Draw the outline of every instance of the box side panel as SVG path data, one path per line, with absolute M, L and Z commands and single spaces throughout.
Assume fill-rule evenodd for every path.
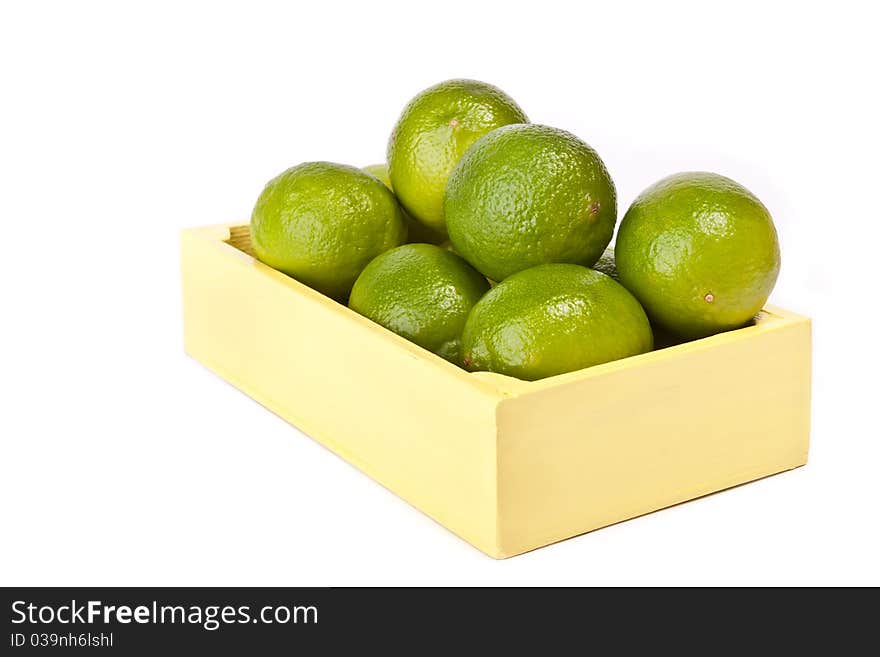
M 804 319 L 774 322 L 751 330 L 741 339 L 719 338 L 711 348 L 680 349 L 666 357 L 646 359 L 635 366 L 610 369 L 608 373 L 503 401 L 498 408 L 499 446 L 499 542 L 501 551 L 508 556 L 806 463 L 808 447 L 810 412 L 810 323 Z
M 459 372 L 451 373 L 414 355 L 408 344 L 403 349 L 399 338 L 336 303 L 271 270 L 222 242 L 208 240 L 196 232 L 183 235 L 183 278 L 186 351 L 215 372 L 480 549 L 493 554 L 496 540 L 495 417 L 497 398 L 463 382 Z

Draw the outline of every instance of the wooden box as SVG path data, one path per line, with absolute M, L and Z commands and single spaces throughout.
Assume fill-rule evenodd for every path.
M 807 318 L 768 306 L 749 327 L 535 382 L 488 373 L 467 373 L 250 256 L 248 226 L 222 226 L 185 230 L 182 235 L 183 295 L 186 351 L 216 373 L 487 554 L 496 558 L 508 557 L 622 520 L 805 464 L 809 452 L 811 328 Z

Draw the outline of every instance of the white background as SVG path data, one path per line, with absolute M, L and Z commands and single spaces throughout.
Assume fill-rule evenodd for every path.
M 880 584 L 878 378 L 878 176 L 877 21 L 866 13 L 871 3 L 558 3 L 445 3 L 226 3 L 7 2 L 0 8 L 0 282 L 3 300 L 0 433 L 0 583 L 29 585 L 692 584 Z M 450 77 L 473 77 L 495 83 L 517 99 L 532 120 L 569 129 L 599 150 L 616 181 L 622 211 L 640 190 L 666 174 L 691 168 L 719 171 L 745 184 L 771 208 L 781 237 L 784 266 L 771 302 L 814 317 L 814 393 L 811 461 L 804 468 L 595 532 L 506 561 L 493 562 L 192 361 L 182 351 L 178 235 L 182 227 L 246 220 L 264 181 L 301 160 L 326 159 L 361 165 L 383 160 L 389 129 L 407 100 L 423 88 Z

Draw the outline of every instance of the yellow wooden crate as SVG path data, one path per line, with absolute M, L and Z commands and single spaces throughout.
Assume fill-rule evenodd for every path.
M 607 525 L 804 464 L 809 447 L 811 332 L 809 319 L 776 308 L 766 307 L 752 326 L 531 383 L 496 374 L 466 372 L 252 258 L 247 226 L 218 226 L 187 230 L 182 235 L 183 296 L 186 351 L 213 371 L 490 556 L 505 558 Z

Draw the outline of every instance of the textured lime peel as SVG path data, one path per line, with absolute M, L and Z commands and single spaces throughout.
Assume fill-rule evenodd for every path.
M 419 243 L 440 244 L 446 241 L 446 237 L 414 219 L 402 207 L 408 231 L 408 242 L 413 243 Z M 386 164 L 374 164 L 363 167 L 363 170 L 379 179 L 393 192 L 393 189 Z
M 490 287 L 486 279 L 457 255 L 444 248 L 427 244 L 409 244 L 392 250 L 378 257 L 366 267 L 354 285 L 349 303 L 352 309 L 394 332 L 456 364 L 461 364 L 461 333 L 470 310 Z
M 633 203 L 622 220 L 615 248 L 616 264 L 620 280 L 641 302 L 653 322 L 684 338 L 697 338 L 746 325 L 761 310 L 775 284 L 780 269 L 780 255 L 776 230 L 768 210 L 751 192 L 731 179 L 713 173 L 687 172 L 667 177 L 644 191 Z
M 576 370 L 646 352 L 653 348 L 653 336 L 647 316 L 637 300 L 623 287 L 605 274 L 573 264 L 548 264 L 529 269 L 510 276 L 487 293 L 473 308 L 465 326 L 462 338 L 464 367 L 474 371 L 493 371 L 526 380 L 534 380 Z
M 438 234 L 446 235 L 443 207 L 443 197 L 448 177 L 460 158 L 477 139 L 499 127 L 510 124 L 528 122 L 527 117 L 514 100 L 497 87 L 474 80 L 455 79 L 427 88 L 410 101 L 404 109 L 394 128 L 388 144 L 387 156 L 391 185 L 409 214 Z
M 616 222 L 616 195 L 614 185 L 598 154 L 588 145 L 570 133 L 546 126 L 521 124 L 499 128 L 478 140 L 461 159 L 448 181 L 445 202 L 445 213 L 448 232 L 455 249 L 487 277 L 499 281 L 514 273 L 536 265 L 551 263 L 567 263 L 591 266 L 597 261 L 611 240 Z
M 259 196 L 251 217 L 251 236 L 253 251 L 262 262 L 293 277 L 328 296 L 341 300 L 347 296 L 354 282 L 365 266 L 376 256 L 406 241 L 407 229 L 402 209 L 391 191 L 373 176 L 355 167 L 327 162 L 309 162 L 290 168 L 269 182 Z

